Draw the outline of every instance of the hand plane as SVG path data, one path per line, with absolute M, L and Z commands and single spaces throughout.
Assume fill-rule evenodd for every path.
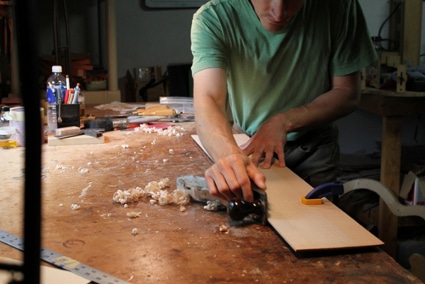
M 250 203 L 243 200 L 233 200 L 228 202 L 218 198 L 210 194 L 204 177 L 195 176 L 182 176 L 177 178 L 177 189 L 183 190 L 188 193 L 192 200 L 199 202 L 203 202 L 207 204 L 204 208 L 211 211 L 216 211 L 227 208 L 227 213 L 231 219 L 237 221 L 242 220 L 246 217 L 250 216 L 255 220 L 261 222 L 264 226 L 267 222 L 267 197 L 265 191 L 253 186 L 254 202 Z

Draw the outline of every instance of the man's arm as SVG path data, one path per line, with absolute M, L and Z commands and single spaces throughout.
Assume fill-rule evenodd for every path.
M 357 108 L 360 97 L 360 79 L 359 72 L 343 76 L 334 77 L 332 81 L 332 89 L 321 95 L 311 102 L 305 105 L 277 114 L 264 123 L 246 144 L 242 146 L 245 154 L 252 155 L 252 160 L 256 165 L 263 157 L 262 167 L 267 168 L 271 166 L 273 159 L 273 154 L 277 154 L 280 166 L 285 166 L 283 148 L 286 142 L 286 134 L 290 132 L 312 127 L 335 120 L 349 114 Z
M 218 68 L 210 68 L 196 73 L 194 76 L 194 105 L 196 125 L 197 132 L 203 145 L 215 162 L 213 166 L 206 171 L 205 175 L 208 186 L 211 193 L 224 199 L 229 200 L 236 198 L 241 198 L 247 201 L 253 201 L 251 186 L 251 180 L 260 188 L 265 189 L 265 177 L 256 167 L 237 145 L 234 139 L 231 127 L 227 119 L 226 110 L 227 89 L 226 86 L 226 75 L 225 70 Z

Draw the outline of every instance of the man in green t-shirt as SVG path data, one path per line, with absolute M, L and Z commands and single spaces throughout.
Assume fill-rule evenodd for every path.
M 287 166 L 313 186 L 332 181 L 337 177 L 339 154 L 337 130 L 331 122 L 356 110 L 360 94 L 360 78 L 359 71 L 377 59 L 358 0 L 212 0 L 201 7 L 193 16 L 191 35 L 191 46 L 193 57 L 192 71 L 194 82 L 194 106 L 197 131 L 203 145 L 215 162 L 205 173 L 210 193 L 227 200 L 239 198 L 252 202 L 253 197 L 251 187 L 252 182 L 262 189 L 266 188 L 264 175 L 258 170 L 257 165 L 268 169 L 275 159 L 280 167 Z M 239 148 L 233 138 L 233 132 L 236 128 L 252 138 Z M 227 113 L 231 113 L 232 129 Z

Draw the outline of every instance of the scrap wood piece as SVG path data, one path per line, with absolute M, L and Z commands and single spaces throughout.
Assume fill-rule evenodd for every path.
M 158 105 L 160 106 L 154 106 L 143 109 L 138 109 L 135 111 L 132 113 L 140 116 L 174 116 L 176 115 L 176 111 L 173 109 L 167 106 L 163 105 Z
M 48 136 L 48 143 L 46 143 L 50 146 L 62 146 L 77 145 L 98 144 L 102 144 L 106 141 L 103 135 L 99 137 L 95 137 L 87 135 L 77 135 L 79 136 L 75 136 L 64 139 L 60 139 L 56 137 L 52 136 Z

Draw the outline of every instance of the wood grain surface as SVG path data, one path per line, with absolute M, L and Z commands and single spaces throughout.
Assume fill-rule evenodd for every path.
M 210 165 L 210 160 L 189 136 L 195 132 L 193 123 L 185 123 L 181 136 L 166 136 L 138 131 L 114 131 L 105 133 L 105 143 L 97 145 L 43 146 L 42 153 L 43 162 L 42 175 L 43 194 L 42 246 L 67 256 L 132 283 L 421 283 L 418 279 L 401 267 L 390 257 L 379 249 L 340 251 L 305 255 L 295 254 L 270 226 L 231 222 L 225 212 L 212 212 L 204 210 L 202 204 L 192 203 L 185 206 L 185 210 L 173 205 L 153 205 L 147 200 L 142 199 L 126 207 L 111 200 L 117 189 L 125 190 L 136 186 L 143 187 L 149 182 L 169 177 L 171 186 L 169 190 L 175 189 L 176 178 L 185 175 L 201 175 Z M 23 158 L 24 148 L 0 149 L 2 185 L 0 189 L 0 229 L 22 237 L 22 190 L 24 179 Z M 22 260 L 22 253 L 0 242 L 0 256 Z M 138 218 L 127 218 L 127 212 L 142 212 Z M 81 207 L 77 210 L 71 209 L 72 204 L 77 204 Z M 219 230 L 222 225 L 228 226 L 228 230 Z M 136 227 L 138 234 L 131 234 Z

